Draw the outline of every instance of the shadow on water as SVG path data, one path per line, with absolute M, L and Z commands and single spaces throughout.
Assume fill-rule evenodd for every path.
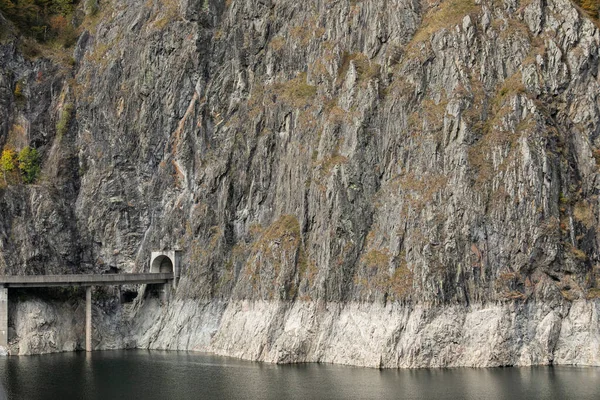
M 279 399 L 512 399 L 600 399 L 600 368 L 551 367 L 473 369 L 469 368 L 402 370 L 386 370 L 318 364 L 280 365 L 266 364 L 196 353 L 134 350 L 136 351 L 109 351 L 89 353 L 69 353 L 39 356 L 0 358 L 0 399 Z

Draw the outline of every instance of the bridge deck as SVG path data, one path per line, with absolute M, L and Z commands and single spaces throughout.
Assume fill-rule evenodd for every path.
M 173 273 L 133 273 L 131 274 L 83 274 L 61 275 L 40 275 L 18 276 L 0 276 L 0 287 L 11 288 L 38 287 L 73 286 L 102 286 L 113 285 L 136 284 L 153 284 L 166 283 L 173 280 Z

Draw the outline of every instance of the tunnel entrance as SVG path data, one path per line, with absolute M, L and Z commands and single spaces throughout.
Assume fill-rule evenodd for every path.
M 179 279 L 180 273 L 180 269 L 181 250 L 169 250 L 165 251 L 152 251 L 149 266 L 150 273 L 169 273 L 173 274 L 172 287 L 175 288 Z
M 165 255 L 160 255 L 153 259 L 151 264 L 150 271 L 152 273 L 174 273 L 174 268 L 173 261 L 169 257 Z

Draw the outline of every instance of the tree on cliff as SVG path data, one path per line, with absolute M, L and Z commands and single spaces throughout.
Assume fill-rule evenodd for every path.
M 34 148 L 27 146 L 20 151 L 18 157 L 18 165 L 23 175 L 23 179 L 25 183 L 32 183 L 36 180 L 38 176 L 41 171 L 39 163 L 39 155 L 38 151 Z
M 0 160 L 0 170 L 2 170 L 5 184 L 7 184 L 6 173 L 14 170 L 16 166 L 16 159 L 17 157 L 15 152 L 11 149 L 5 149 L 2 153 Z
M 0 11 L 18 27 L 23 33 L 33 36 L 39 40 L 44 41 L 63 36 L 66 30 L 69 35 L 74 27 L 69 23 L 65 23 L 60 19 L 69 20 L 77 1 L 72 0 L 0 0 Z

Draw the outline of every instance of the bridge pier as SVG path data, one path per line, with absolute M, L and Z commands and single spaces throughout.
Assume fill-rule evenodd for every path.
M 166 304 L 168 300 L 169 296 L 170 288 L 171 285 L 168 283 L 166 284 L 164 284 L 160 285 L 159 294 L 159 298 L 162 304 Z
M 0 346 L 1 346 L 8 350 L 8 288 L 4 287 L 0 287 Z
M 86 351 L 91 353 L 92 349 L 92 313 L 91 302 L 92 286 L 87 286 L 86 289 L 86 308 L 85 306 L 86 314 Z

